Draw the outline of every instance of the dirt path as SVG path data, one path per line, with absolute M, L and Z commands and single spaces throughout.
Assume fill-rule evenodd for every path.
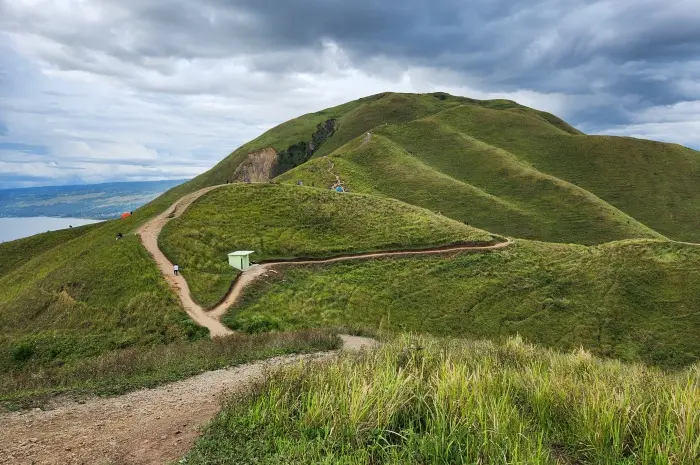
M 188 314 L 195 322 L 209 329 L 212 337 L 229 334 L 233 332 L 218 320 L 241 296 L 245 288 L 258 278 L 273 270 L 277 266 L 288 265 L 302 265 L 337 262 L 351 260 L 370 259 L 394 256 L 409 256 L 441 254 L 466 251 L 477 252 L 504 248 L 511 244 L 511 240 L 497 244 L 481 246 L 475 245 L 462 245 L 443 247 L 436 247 L 417 250 L 403 250 L 343 255 L 326 259 L 291 260 L 274 262 L 253 266 L 241 274 L 223 300 L 209 311 L 205 311 L 202 307 L 195 303 L 191 296 L 188 285 L 183 276 L 173 276 L 173 265 L 158 248 L 158 236 L 163 227 L 173 218 L 179 217 L 196 199 L 210 191 L 223 186 L 219 185 L 205 188 L 182 197 L 164 212 L 150 220 L 138 230 L 144 245 L 154 258 L 164 276 L 180 299 L 181 303 Z M 334 163 L 328 160 L 331 165 L 330 171 Z
M 0 414 L 0 464 L 27 465 L 31 464 L 42 465 L 54 464 L 69 465 L 88 464 L 93 465 L 112 464 L 117 465 L 164 464 L 181 457 L 189 450 L 199 433 L 199 429 L 218 413 L 222 396 L 247 387 L 253 382 L 261 379 L 269 369 L 304 360 L 323 360 L 334 356 L 334 352 L 316 354 L 282 357 L 241 366 L 231 369 L 208 372 L 191 378 L 152 389 L 139 390 L 125 395 L 108 398 L 93 398 L 84 403 L 66 402 L 52 410 L 45 411 L 37 410 Z M 345 350 L 356 350 L 375 345 L 376 340 L 342 335 Z
M 485 246 L 467 245 L 450 246 L 408 251 L 403 250 L 382 252 L 373 252 L 358 254 L 349 254 L 326 259 L 295 260 L 272 262 L 252 266 L 240 275 L 230 291 L 220 303 L 206 313 L 212 317 L 218 320 L 226 313 L 228 309 L 238 301 L 242 295 L 245 288 L 258 278 L 265 275 L 269 272 L 276 272 L 274 268 L 282 266 L 318 264 L 334 263 L 351 260 L 374 259 L 378 258 L 445 254 L 457 252 L 475 252 L 501 249 L 513 244 L 510 239 L 505 242 Z
M 220 336 L 232 333 L 232 331 L 216 319 L 208 315 L 201 306 L 195 303 L 191 296 L 187 282 L 182 275 L 174 276 L 173 271 L 173 265 L 158 248 L 158 237 L 163 227 L 173 218 L 179 217 L 195 200 L 208 192 L 222 186 L 213 186 L 205 188 L 182 197 L 169 208 L 143 225 L 138 231 L 144 246 L 152 255 L 163 275 L 179 298 L 187 314 L 198 324 L 209 329 L 212 337 Z

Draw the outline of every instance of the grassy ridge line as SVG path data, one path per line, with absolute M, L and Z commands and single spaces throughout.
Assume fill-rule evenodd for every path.
M 605 464 L 695 464 L 700 456 L 700 371 L 698 366 L 677 374 L 668 374 L 643 366 L 596 359 L 582 349 L 570 354 L 555 353 L 523 343 L 518 337 L 501 344 L 420 337 L 401 337 L 370 354 L 342 357 L 339 361 L 323 366 L 298 365 L 282 371 L 252 393 L 235 396 L 212 423 L 181 463 L 190 465 L 210 463 L 379 464 L 419 463 L 424 464 Z
M 556 242 L 569 242 L 589 244 L 636 237 L 664 238 L 662 236 L 584 189 L 537 170 L 512 153 L 488 144 L 441 122 L 438 115 L 433 116 L 401 125 L 384 126 L 378 130 L 378 134 L 385 136 L 408 152 L 439 171 L 476 186 L 515 204 L 534 211 L 538 221 L 547 225 L 534 235 L 518 233 L 514 231 L 493 231 L 498 233 Z M 552 128 L 552 132 L 562 133 L 559 129 Z
M 335 179 L 327 170 L 330 159 L 335 166 L 334 170 L 353 192 L 378 193 L 429 209 L 492 232 L 513 237 L 542 238 L 556 242 L 598 243 L 632 237 L 663 237 L 630 217 L 580 188 L 543 174 L 520 162 L 511 154 L 483 144 L 436 122 L 421 120 L 397 126 L 382 126 L 366 143 L 363 135 L 337 150 L 327 159 L 313 159 L 276 179 L 290 184 L 301 178 L 309 186 L 328 187 Z
M 700 241 L 700 191 L 697 186 L 697 180 L 700 176 L 700 152 L 679 145 L 626 137 L 600 136 L 573 136 L 555 133 L 525 117 L 512 112 L 499 112 L 486 108 L 474 106 L 457 110 L 449 109 L 434 116 L 440 121 L 489 144 L 511 152 L 541 171 L 580 186 L 657 231 L 674 239 L 693 241 Z
M 354 324 L 393 331 L 413 331 L 444 335 L 496 339 L 517 333 L 529 340 L 546 346 L 569 350 L 582 346 L 601 355 L 669 367 L 683 366 L 700 360 L 700 345 L 697 340 L 700 324 L 700 293 L 696 285 L 700 278 L 700 248 L 661 241 L 627 241 L 592 247 L 520 241 L 496 253 L 456 254 L 450 257 L 392 258 L 362 262 L 287 268 L 251 285 L 239 301 L 222 320 L 232 328 L 276 328 L 285 329 Z
M 265 184 L 236 184 L 216 189 L 197 199 L 181 216 L 170 221 L 163 229 L 159 239 L 159 247 L 172 262 L 180 265 L 195 300 L 205 307 L 213 307 L 228 290 L 237 273 L 227 262 L 227 253 L 236 250 L 256 250 L 252 258 L 256 262 L 303 257 L 325 258 L 342 254 L 422 248 L 453 243 L 487 243 L 499 240 L 490 234 L 416 207 L 395 200 L 365 195 L 344 195 L 307 187 Z

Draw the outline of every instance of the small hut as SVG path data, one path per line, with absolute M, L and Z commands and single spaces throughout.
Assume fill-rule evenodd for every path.
M 244 271 L 250 267 L 250 263 L 249 256 L 255 251 L 236 251 L 228 254 L 229 264 L 233 267 L 239 270 Z

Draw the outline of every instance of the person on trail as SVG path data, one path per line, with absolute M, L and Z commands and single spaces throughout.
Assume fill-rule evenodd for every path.
M 173 267 L 175 277 L 176 276 L 178 276 L 179 272 L 179 267 L 176 263 Z

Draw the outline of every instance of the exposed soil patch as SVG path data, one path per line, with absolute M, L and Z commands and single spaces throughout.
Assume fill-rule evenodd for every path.
M 280 357 L 231 369 L 208 372 L 191 378 L 152 389 L 139 390 L 125 395 L 107 398 L 91 398 L 81 403 L 66 399 L 58 401 L 53 409 L 47 411 L 37 410 L 0 414 L 0 464 L 35 465 L 61 464 L 72 465 L 114 464 L 126 465 L 167 463 L 184 455 L 192 445 L 200 430 L 220 409 L 222 399 L 229 393 L 249 387 L 252 383 L 262 380 L 271 369 L 303 360 L 321 360 L 333 357 L 335 352 L 317 354 Z M 358 350 L 377 344 L 372 339 L 342 335 L 345 350 Z

